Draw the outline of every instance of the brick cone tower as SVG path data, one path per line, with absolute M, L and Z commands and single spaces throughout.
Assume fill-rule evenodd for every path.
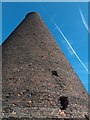
M 10 120 L 13 118 L 22 118 L 22 120 L 24 120 L 25 117 L 30 118 L 79 118 L 88 118 L 88 95 L 81 82 L 76 74 L 72 68 L 57 44 L 55 40 L 49 31 L 47 27 L 38 13 L 34 12 L 30 13 L 29 13 L 21 23 L 12 33 L 3 44 L 2 47 L 2 63 L 3 61 L 2 70 L 2 80 L 3 78 L 2 84 L 3 88 L 2 90 L 3 96 L 2 94 L 3 100 L 2 104 L 3 106 L 3 119 L 6 118 L 11 118 Z

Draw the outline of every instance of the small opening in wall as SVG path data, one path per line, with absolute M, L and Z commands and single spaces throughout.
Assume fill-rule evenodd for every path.
M 89 118 L 86 114 L 85 117 L 87 120 L 89 120 Z
M 58 75 L 57 71 L 53 71 L 55 70 L 51 71 L 52 73 L 52 75 L 57 76 L 58 76 Z
M 63 96 L 61 97 L 60 97 L 59 101 L 61 105 L 61 110 L 66 110 L 66 108 L 67 108 L 69 103 L 68 98 L 68 97 Z
M 41 43 L 43 43 L 42 40 Z

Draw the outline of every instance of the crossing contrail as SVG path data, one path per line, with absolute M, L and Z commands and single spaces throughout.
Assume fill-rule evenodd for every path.
M 62 32 L 60 28 L 53 22 L 56 27 L 66 42 L 72 51 L 79 61 L 83 66 L 86 70 L 88 72 L 89 72 L 88 69 L 79 57 L 71 45 L 68 40 Z
M 79 8 L 80 15 L 82 19 L 82 21 L 89 33 L 90 33 L 90 30 L 87 23 L 81 10 Z

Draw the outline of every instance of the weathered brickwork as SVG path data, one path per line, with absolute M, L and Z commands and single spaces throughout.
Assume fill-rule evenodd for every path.
M 12 33 L 3 44 L 2 47 L 2 60 L 3 64 L 2 69 L 2 73 L 3 83 L 2 81 L 3 89 L 2 88 L 3 96 L 3 117 L 7 118 L 11 117 L 20 118 L 20 117 L 37 118 L 84 118 L 88 117 L 88 95 L 81 82 L 64 55 L 57 44 L 54 38 L 49 31 L 47 27 L 38 13 L 32 13 L 28 14 L 22 22 Z

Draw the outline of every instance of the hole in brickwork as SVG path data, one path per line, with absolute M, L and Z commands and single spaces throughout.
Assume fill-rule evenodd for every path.
M 68 98 L 69 97 L 65 97 L 64 96 L 60 97 L 59 101 L 61 105 L 61 110 L 66 110 L 66 108 L 67 108 L 69 103 Z
M 6 97 L 7 99 L 11 97 L 9 96 L 8 94 Z
M 34 33 L 33 35 L 35 35 Z
M 85 117 L 87 120 L 89 120 L 89 118 L 86 114 Z
M 58 76 L 58 75 L 57 71 L 53 71 L 55 70 L 51 71 L 52 73 L 52 75 L 57 76 Z

